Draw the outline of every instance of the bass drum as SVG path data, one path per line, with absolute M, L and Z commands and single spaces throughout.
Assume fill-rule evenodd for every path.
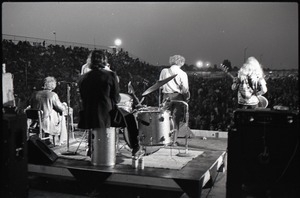
M 145 152 L 145 154 L 143 155 L 147 156 L 156 152 L 161 148 L 163 147 L 161 146 L 147 146 L 141 145 L 143 148 Z M 130 139 L 130 135 L 128 129 L 129 128 L 124 128 L 120 129 L 122 130 L 125 142 L 126 142 L 130 149 L 131 148 L 132 150 L 132 145 Z
M 164 110 L 158 107 L 146 107 L 148 108 L 141 109 L 138 111 L 137 116 L 138 126 L 139 132 L 140 144 L 144 146 L 161 146 L 168 145 L 172 144 L 172 139 L 173 127 L 171 114 L 169 110 Z
M 133 98 L 129 95 L 124 93 L 120 93 L 121 100 L 120 101 L 117 105 L 119 108 L 126 110 L 124 111 L 131 112 L 132 110 L 133 102 Z
M 123 133 L 124 140 L 131 149 L 133 148 L 133 141 L 134 143 L 133 137 L 134 139 L 138 136 L 140 142 L 140 146 L 142 146 L 145 152 L 145 155 L 149 155 L 156 152 L 161 148 L 164 143 L 160 143 L 149 145 L 151 144 L 145 144 L 145 140 L 141 135 L 140 131 L 138 128 L 139 123 L 137 119 L 140 112 L 137 112 L 133 113 L 128 113 L 124 115 L 126 127 L 122 128 L 121 129 L 121 130 Z M 173 123 L 171 120 L 170 124 L 169 129 L 173 130 Z M 172 138 L 168 138 L 168 142 L 170 142 L 170 139 Z M 168 135 L 169 137 L 169 132 Z

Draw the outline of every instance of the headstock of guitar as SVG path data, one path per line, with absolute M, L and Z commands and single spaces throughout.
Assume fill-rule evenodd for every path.
M 223 71 L 229 76 L 234 79 L 235 78 L 229 71 L 228 72 L 229 68 L 223 64 L 221 64 L 220 63 L 219 68 Z
M 221 63 L 219 66 L 220 69 L 225 72 L 228 73 L 228 69 L 230 69 L 228 67 Z

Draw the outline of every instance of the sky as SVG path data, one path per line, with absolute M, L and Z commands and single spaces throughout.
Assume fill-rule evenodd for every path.
M 104 46 L 113 46 L 115 41 L 118 37 L 122 42 L 120 47 L 131 54 L 153 65 L 168 65 L 169 57 L 176 54 L 184 56 L 188 65 L 195 65 L 199 61 L 212 65 L 221 63 L 227 59 L 234 66 L 240 67 L 248 56 L 254 56 L 260 61 L 264 68 L 277 69 L 298 69 L 299 61 L 299 49 L 298 4 L 294 2 L 172 2 L 26 2 L 3 2 L 2 7 L 2 34 L 32 37 L 61 41 L 83 43 Z

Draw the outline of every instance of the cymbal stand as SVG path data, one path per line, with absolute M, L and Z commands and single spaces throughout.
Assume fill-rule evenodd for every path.
M 159 99 L 158 103 L 158 107 L 161 107 L 161 96 L 162 88 L 160 86 L 159 90 L 158 101 Z
M 82 142 L 85 138 L 88 132 L 88 130 L 85 130 L 83 135 L 81 139 L 79 144 L 78 145 L 76 150 L 75 153 L 76 154 Z

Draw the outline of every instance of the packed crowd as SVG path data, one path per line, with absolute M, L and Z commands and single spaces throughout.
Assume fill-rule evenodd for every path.
M 2 40 L 2 52 L 3 61 L 6 65 L 6 72 L 12 73 L 14 77 L 14 94 L 19 102 L 26 101 L 34 90 L 39 90 L 42 80 L 47 76 L 53 76 L 60 82 L 54 91 L 59 95 L 61 101 L 67 102 L 67 84 L 63 82 L 71 82 L 70 96 L 70 105 L 74 111 L 74 121 L 77 122 L 80 105 L 78 90 L 76 83 L 80 74 L 81 68 L 85 63 L 90 50 L 83 47 L 68 47 L 57 45 L 33 45 L 27 41 L 19 41 L 17 44 L 10 40 Z M 217 76 L 203 77 L 194 72 L 187 72 L 189 75 L 189 82 L 191 97 L 189 104 L 189 126 L 191 129 L 212 130 L 227 131 L 231 123 L 233 113 L 237 106 L 236 92 L 231 90 L 232 79 L 224 74 L 224 76 Z M 121 49 L 114 51 L 106 50 L 111 69 L 115 71 L 119 77 L 121 93 L 128 94 L 128 83 L 131 82 L 133 86 L 135 95 L 138 100 L 142 100 L 142 93 L 159 79 L 160 72 L 164 66 L 153 66 L 136 58 L 132 58 L 129 53 Z M 267 75 L 267 82 L 268 92 L 264 95 L 269 101 L 269 109 L 276 105 L 287 106 L 290 110 L 299 111 L 299 100 L 298 73 L 295 75 L 288 75 L 277 77 Z M 155 91 L 146 96 L 142 104 L 146 106 L 159 106 L 159 92 Z M 132 95 L 135 105 L 138 101 Z

